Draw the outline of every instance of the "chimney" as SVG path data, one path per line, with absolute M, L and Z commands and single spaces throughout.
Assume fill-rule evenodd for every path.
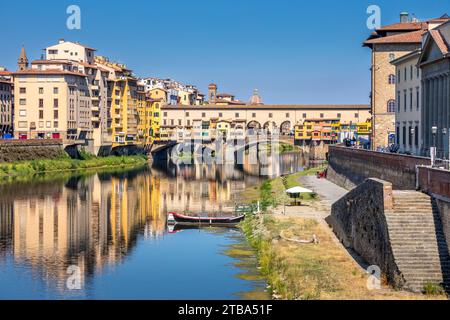
M 407 12 L 401 12 L 400 15 L 400 23 L 408 23 L 409 21 L 409 13 Z
M 61 44 L 65 42 L 65 39 L 61 38 L 60 40 L 59 38 L 59 44 Z

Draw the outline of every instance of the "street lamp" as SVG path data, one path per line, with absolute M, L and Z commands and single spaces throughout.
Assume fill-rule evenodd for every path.
M 438 129 L 437 126 L 433 126 L 432 128 L 433 142 L 433 147 L 437 148 L 436 147 L 436 137 Z
M 434 147 L 430 148 L 431 162 L 431 164 L 434 168 L 435 163 L 436 153 L 436 135 L 438 130 L 437 126 L 433 126 L 432 128 L 433 142 L 433 146 Z

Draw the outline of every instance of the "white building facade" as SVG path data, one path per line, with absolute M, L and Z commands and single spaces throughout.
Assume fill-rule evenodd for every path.
M 395 113 L 396 135 L 397 143 L 399 147 L 399 152 L 409 154 L 420 155 L 422 142 L 421 123 L 422 94 L 421 91 L 421 71 L 418 66 L 418 62 L 420 55 L 420 50 L 417 50 L 391 62 L 396 66 L 396 108 Z

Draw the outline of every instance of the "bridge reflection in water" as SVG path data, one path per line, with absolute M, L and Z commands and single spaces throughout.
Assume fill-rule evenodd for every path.
M 47 180 L 46 176 L 38 177 L 32 182 L 0 185 L 0 272 L 7 276 L 0 280 L 0 298 L 8 298 L 8 273 L 24 271 L 27 277 L 31 277 L 29 287 L 33 281 L 40 281 L 43 292 L 39 297 L 54 296 L 46 291 L 56 292 L 56 296 L 68 297 L 81 294 L 67 291 L 66 286 L 68 266 L 75 265 L 81 269 L 81 282 L 93 287 L 97 276 L 109 268 L 126 263 L 126 258 L 139 248 L 139 241 L 162 241 L 166 234 L 166 212 L 171 211 L 194 213 L 206 212 L 217 215 L 232 211 L 238 193 L 249 186 L 254 185 L 265 177 L 258 177 L 258 165 L 244 170 L 233 165 L 175 165 L 170 163 L 164 167 L 146 168 L 117 173 L 100 173 Z M 286 173 L 295 171 L 303 165 L 301 156 L 290 156 L 282 159 L 278 171 Z M 20 291 L 16 297 L 34 298 L 33 294 L 22 296 Z M 12 275 L 10 281 L 18 281 Z M 255 174 L 248 174 L 252 169 Z

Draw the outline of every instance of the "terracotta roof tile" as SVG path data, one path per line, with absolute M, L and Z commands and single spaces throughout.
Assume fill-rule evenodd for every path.
M 85 77 L 86 75 L 81 73 L 56 69 L 39 70 L 37 69 L 27 69 L 29 70 L 18 71 L 13 73 L 13 75 L 69 75 L 80 76 Z
M 244 109 L 252 110 L 270 110 L 274 109 L 285 110 L 369 110 L 372 108 L 368 105 L 238 105 L 234 106 L 226 105 L 207 105 L 197 106 L 175 105 L 167 105 L 162 107 L 162 109 L 169 110 L 182 110 L 186 109 L 187 110 L 246 110 Z
M 71 63 L 70 61 L 66 60 L 35 60 L 30 64 L 61 64 L 70 65 Z
M 408 32 L 390 36 L 377 38 L 365 41 L 364 43 L 365 45 L 378 44 L 401 43 L 421 43 L 423 34 L 426 33 L 426 30 L 420 30 L 418 31 Z
M 427 28 L 427 23 L 421 22 L 411 22 L 407 23 L 397 23 L 381 27 L 375 30 L 384 31 L 407 31 L 422 30 Z
M 448 54 L 450 50 L 449 44 L 447 43 L 440 32 L 441 31 L 435 30 L 430 30 L 430 33 L 436 44 L 444 55 Z

